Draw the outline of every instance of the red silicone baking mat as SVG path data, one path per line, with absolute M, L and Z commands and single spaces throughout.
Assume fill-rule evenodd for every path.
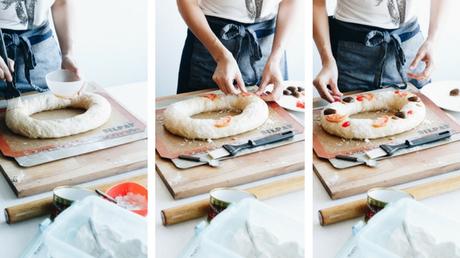
M 451 130 L 454 132 L 460 132 L 460 125 L 456 122 L 446 113 L 438 107 L 429 99 L 421 93 L 417 92 L 417 94 L 425 104 L 427 112 L 425 120 L 418 126 L 412 130 L 394 136 L 371 140 L 351 140 L 345 139 L 329 134 L 322 129 L 319 120 L 319 116 L 323 109 L 315 109 L 313 112 L 313 149 L 318 157 L 328 159 L 340 154 L 350 154 L 366 150 L 375 148 L 382 144 L 386 144 L 394 142 L 401 142 L 402 140 L 411 139 L 438 132 L 447 130 Z
M 292 130 L 298 133 L 303 133 L 304 127 L 285 110 L 276 103 L 274 102 L 268 104 L 269 108 L 269 117 L 265 124 L 254 130 L 234 136 L 211 141 L 195 140 L 189 140 L 169 133 L 163 126 L 163 113 L 164 109 L 156 109 L 156 149 L 159 155 L 163 158 L 167 158 L 171 159 L 176 158 L 181 154 L 191 154 L 203 152 L 229 143 L 242 141 L 252 139 L 257 139 L 268 135 L 282 132 Z M 216 114 L 214 111 L 214 114 L 208 114 L 211 116 L 224 114 Z
M 8 129 L 4 120 L 5 109 L 0 109 L 0 150 L 3 155 L 10 157 L 20 157 L 52 150 L 81 146 L 90 143 L 95 143 L 100 142 L 102 146 L 106 140 L 120 138 L 140 133 L 144 133 L 146 127 L 144 123 L 138 119 L 116 101 L 100 87 L 92 86 L 91 91 L 101 95 L 107 99 L 111 103 L 112 111 L 110 120 L 102 126 L 93 130 L 81 134 L 55 139 L 32 139 L 19 135 L 15 134 Z M 64 109 L 60 110 L 43 112 L 36 115 L 38 119 L 46 119 L 60 117 L 68 117 L 83 112 L 69 109 Z

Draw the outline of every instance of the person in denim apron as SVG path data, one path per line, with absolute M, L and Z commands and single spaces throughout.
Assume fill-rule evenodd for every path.
M 430 81 L 430 76 L 433 69 L 433 46 L 438 29 L 439 20 L 445 4 L 443 0 L 431 0 L 430 26 L 428 36 L 424 39 L 415 15 L 413 6 L 416 0 L 337 0 L 337 6 L 334 16 L 327 17 L 326 0 L 314 0 L 313 4 L 314 24 L 314 39 L 322 61 L 322 68 L 313 83 L 322 98 L 332 102 L 341 98 L 342 92 L 355 91 L 367 91 L 387 87 L 393 87 L 406 88 L 408 82 L 420 88 Z
M 42 92 L 48 90 L 45 78 L 46 74 L 60 68 L 70 70 L 78 75 L 79 72 L 72 56 L 72 48 L 71 27 L 72 21 L 69 17 L 72 11 L 70 4 L 70 0 L 28 0 L 24 1 L 14 0 L 5 0 L 0 2 L 0 27 L 3 33 L 3 38 L 9 59 L 7 68 L 5 61 L 0 58 L 0 89 L 5 98 L 17 97 L 21 92 L 34 91 Z M 59 45 L 56 40 L 48 20 L 50 10 L 53 18 L 55 30 L 59 40 Z M 15 89 L 8 88 L 6 81 L 11 82 L 15 81 Z
M 178 6 L 181 14 L 189 28 L 182 55 L 179 73 L 177 93 L 181 93 L 205 89 L 218 88 L 226 94 L 237 94 L 241 92 L 247 92 L 245 85 L 260 85 L 256 93 L 266 100 L 277 100 L 282 94 L 282 81 L 288 78 L 286 58 L 284 48 L 287 30 L 291 22 L 296 0 L 208 0 L 196 1 L 178 0 Z M 273 89 L 269 94 L 264 90 L 269 85 L 274 85 Z

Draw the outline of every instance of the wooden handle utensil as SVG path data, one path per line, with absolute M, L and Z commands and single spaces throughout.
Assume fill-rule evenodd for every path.
M 49 214 L 52 208 L 54 198 L 50 197 L 45 198 L 30 202 L 21 204 L 15 206 L 9 207 L 5 209 L 5 216 L 7 224 L 12 224 Z M 112 186 L 124 182 L 135 182 L 143 185 L 147 185 L 147 175 L 141 175 L 119 181 L 101 185 L 88 187 L 88 188 L 93 190 L 97 188 L 98 189 L 104 191 L 108 189 Z
M 320 210 L 319 212 L 320 224 L 323 226 L 332 224 L 364 216 L 367 204 L 366 199 L 363 199 L 351 202 Z M 455 176 L 444 179 L 426 183 L 404 189 L 404 191 L 411 194 L 416 200 L 420 200 L 450 192 L 460 189 L 460 176 Z
M 202 217 L 203 217 L 208 213 L 209 205 L 209 200 L 207 199 L 202 200 L 179 206 L 162 210 L 161 213 L 162 221 L 164 225 L 171 225 Z M 255 195 L 260 200 L 268 199 L 277 196 L 300 190 L 304 188 L 304 176 L 297 176 L 265 184 L 247 189 L 245 190 Z

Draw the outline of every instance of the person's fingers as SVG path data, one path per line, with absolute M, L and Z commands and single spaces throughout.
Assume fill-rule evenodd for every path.
M 318 78 L 314 80 L 313 83 L 318 92 L 320 96 L 320 97 L 330 102 L 334 102 L 334 99 L 328 89 L 326 83 L 320 78 Z
M 5 62 L 1 61 L 3 62 L 0 62 L 0 69 L 1 69 L 3 74 L 2 76 L 2 80 L 6 80 L 6 81 L 10 82 L 12 81 L 12 77 L 10 71 Z
M 230 78 L 226 78 L 224 81 L 225 85 L 225 87 L 230 94 L 236 95 L 240 93 L 240 92 L 234 85 L 234 79 Z
M 278 82 L 279 83 L 275 83 L 274 87 L 270 95 L 272 96 L 272 100 L 274 101 L 278 100 L 281 96 L 284 88 L 282 84 Z
M 222 80 L 218 75 L 214 74 L 212 78 L 215 83 L 216 83 L 218 87 L 223 93 L 227 95 L 228 93 L 229 95 L 229 93 L 225 87 L 225 85 Z
M 0 80 L 5 80 L 4 75 L 4 73 L 2 69 L 0 69 Z
M 321 98 L 324 98 L 322 99 L 329 101 L 327 102 L 331 102 L 331 103 L 335 101 L 331 94 L 326 90 L 324 90 L 320 91 L 320 93 Z
M 416 69 L 417 66 L 420 61 L 424 58 L 425 54 L 425 52 L 423 51 L 419 51 L 414 59 L 411 64 L 409 68 L 412 70 Z
M 265 77 L 263 77 L 260 84 L 259 84 L 257 92 L 256 90 L 256 95 L 261 95 L 265 92 L 265 88 L 266 88 L 269 82 L 269 80 Z
M 333 95 L 339 97 L 343 95 L 338 88 L 336 81 L 333 79 L 331 79 L 329 84 Z
M 14 67 L 15 63 L 14 60 L 10 59 L 8 59 L 9 68 L 11 72 L 14 72 Z
M 412 72 L 407 73 L 408 77 L 418 80 L 424 80 L 430 77 L 433 70 L 434 66 L 433 62 L 430 60 L 425 60 L 426 65 L 424 70 L 422 72 L 418 73 L 410 73 Z
M 434 68 L 434 64 L 433 61 L 429 60 L 427 60 L 425 70 L 424 68 L 423 74 L 425 78 L 425 79 L 430 77 L 432 72 Z
M 248 92 L 247 90 L 244 82 L 241 75 L 237 75 L 236 80 L 235 78 L 237 86 L 242 92 L 246 93 Z

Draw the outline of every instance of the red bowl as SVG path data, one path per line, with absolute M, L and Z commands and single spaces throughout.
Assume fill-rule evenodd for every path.
M 124 196 L 131 192 L 131 193 L 135 194 L 139 194 L 145 197 L 148 203 L 148 190 L 143 186 L 134 182 L 124 182 L 126 183 L 121 183 L 113 186 L 106 191 L 106 194 L 112 197 L 113 198 L 115 198 L 119 196 Z M 148 213 L 148 209 L 146 208 L 147 209 L 135 210 L 130 210 L 133 212 L 145 217 Z

